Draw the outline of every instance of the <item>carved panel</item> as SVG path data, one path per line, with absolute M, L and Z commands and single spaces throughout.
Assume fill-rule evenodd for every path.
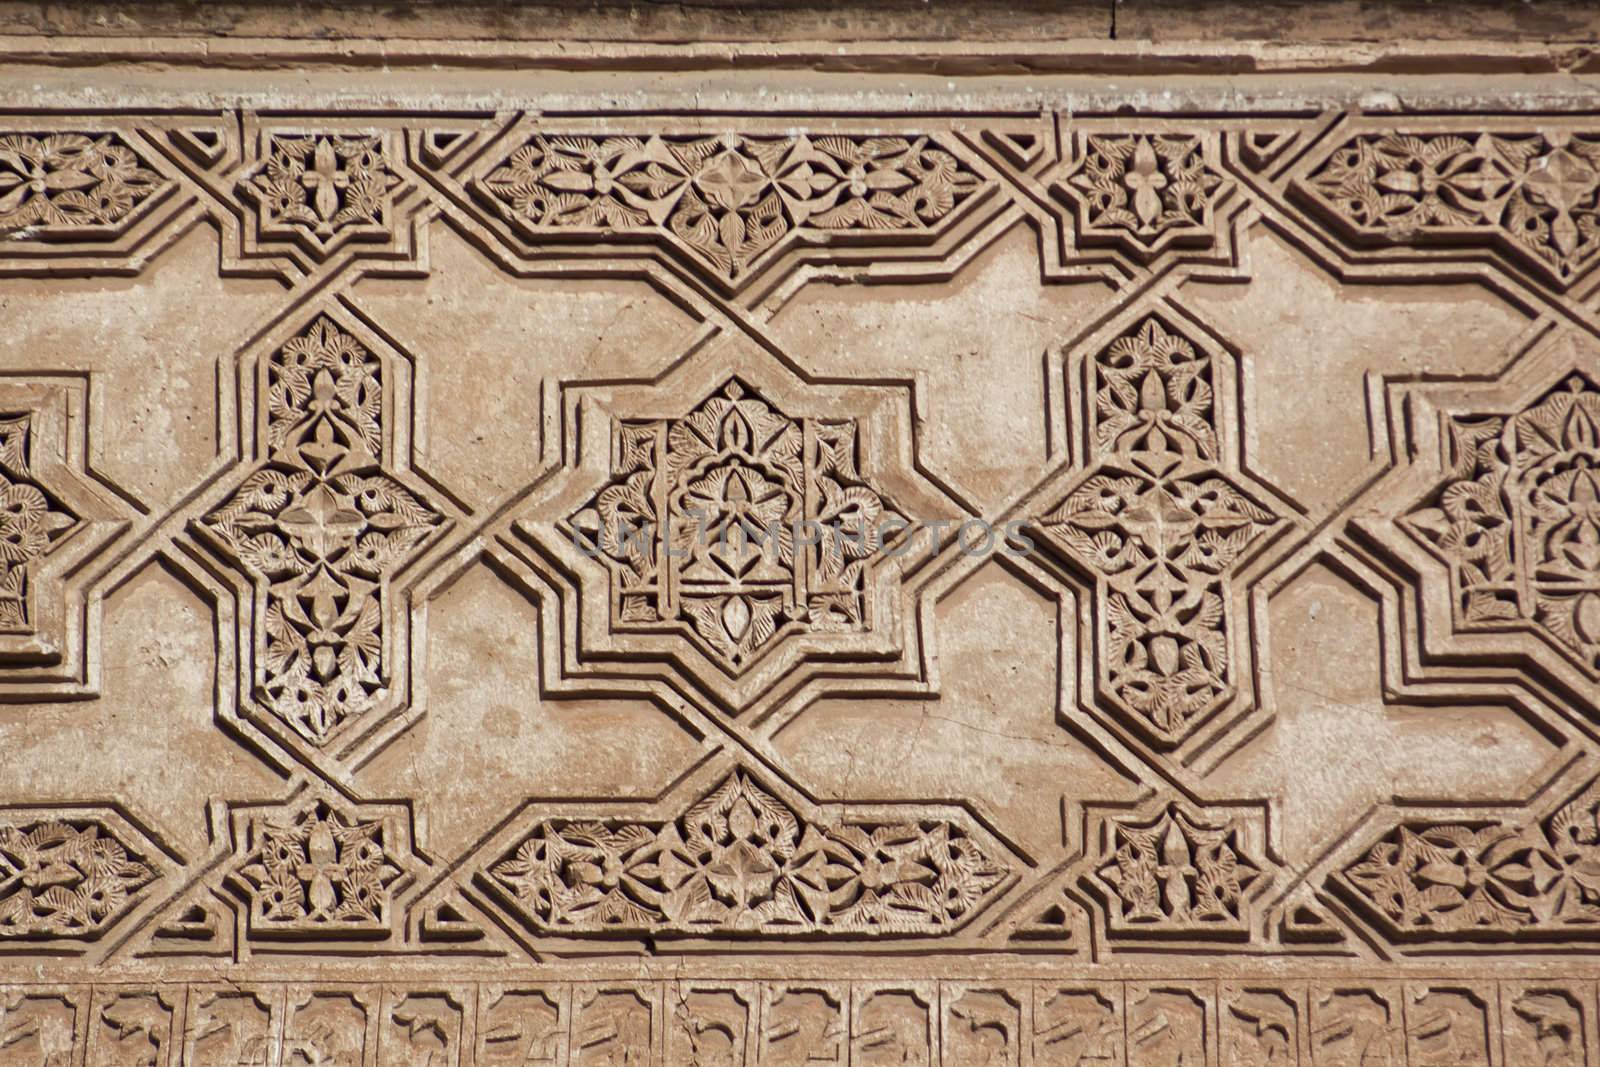
M 410 378 L 403 356 L 384 350 L 340 308 L 318 310 L 263 352 L 255 368 L 256 460 L 193 524 L 197 533 L 250 581 L 250 602 L 242 623 L 241 687 L 253 709 L 249 717 L 279 741 L 335 758 L 403 707 L 406 619 L 397 606 L 393 578 L 448 528 L 448 506 L 406 466 L 406 393 Z
M 1229 196 L 1232 184 L 1220 168 L 1218 137 L 1175 131 L 1078 132 L 1074 139 L 1075 158 L 1058 189 L 1077 207 L 1076 232 L 1080 243 L 1116 243 L 1145 259 L 1171 244 L 1198 244 L 1203 247 L 1216 240 L 1217 204 Z
M 614 132 L 568 123 L 533 122 L 502 141 L 492 161 L 476 166 L 470 192 L 537 252 L 585 240 L 662 241 L 725 292 L 740 288 L 803 245 L 859 247 L 881 256 L 894 256 L 897 246 L 929 244 L 993 191 L 993 183 L 947 131 L 854 128 L 763 131 L 733 127 L 692 129 L 660 123 Z
M 30 945 L 45 944 L 53 951 L 70 951 L 101 937 L 125 920 L 152 893 L 154 884 L 173 869 L 173 859 L 114 808 L 0 808 L 0 951 L 26 951 Z
M 1390 403 L 1411 405 L 1411 416 L 1398 425 L 1416 459 L 1381 481 L 1368 499 L 1359 527 L 1419 575 L 1422 654 L 1456 655 L 1499 647 L 1572 684 L 1573 700 L 1590 714 L 1597 705 L 1595 679 L 1600 676 L 1594 619 L 1600 603 L 1586 545 L 1594 538 L 1591 499 L 1596 437 L 1591 426 L 1598 398 L 1593 379 L 1600 374 L 1600 348 L 1590 335 L 1557 329 L 1546 331 L 1513 353 L 1518 372 L 1493 385 L 1395 386 Z M 1392 525 L 1370 524 L 1366 517 L 1394 500 Z
M 558 1064 L 567 1062 L 571 1009 L 571 991 L 542 988 L 516 988 L 495 986 L 479 989 L 480 1012 L 475 1063 L 490 1065 L 505 1064 L 528 1065 Z
M 958 812 L 888 810 L 880 817 L 822 809 L 813 814 L 799 812 L 739 770 L 666 822 L 625 822 L 612 817 L 543 819 L 519 826 L 508 839 L 512 846 L 477 865 L 477 880 L 519 920 L 542 932 L 579 935 L 757 934 L 772 937 L 836 936 L 889 937 L 936 934 L 961 927 L 989 906 L 1015 875 L 1009 858 Z
M 176 180 L 170 165 L 139 131 L 137 123 L 101 116 L 13 116 L 0 128 L 0 234 L 4 240 L 0 273 L 91 270 L 113 273 L 136 273 L 162 248 L 172 226 L 182 226 L 195 197 Z
M 1335 876 L 1336 885 L 1401 939 L 1453 938 L 1499 940 L 1530 938 L 1591 939 L 1600 906 L 1589 869 L 1600 841 L 1600 780 L 1591 780 L 1581 791 L 1542 817 L 1527 812 L 1481 820 L 1442 820 L 1395 813 L 1379 835 Z
M 1239 632 L 1247 616 L 1236 574 L 1289 524 L 1292 512 L 1267 489 L 1237 471 L 1238 430 L 1230 401 L 1232 362 L 1217 342 L 1168 312 L 1134 316 L 1089 343 L 1077 361 L 1086 457 L 1065 494 L 1038 518 L 1038 531 L 1091 579 L 1096 620 L 1096 699 L 1116 708 L 1118 723 L 1127 723 L 1162 749 L 1178 747 L 1231 703 L 1248 699 L 1248 643 Z
M 124 1067 L 135 1064 L 170 1067 L 179 1063 L 181 1042 L 179 1025 L 182 997 L 171 988 L 149 987 L 113 987 L 96 990 L 88 1026 L 88 1062 L 96 1067 Z
M 611 572 L 611 630 L 679 629 L 727 672 L 737 674 L 791 631 L 850 635 L 870 629 L 869 612 L 877 599 L 868 570 L 888 539 L 909 524 L 857 471 L 856 421 L 793 420 L 735 377 L 681 419 L 651 422 L 631 420 L 618 426 L 613 478 L 582 510 L 567 519 L 585 546 L 605 559 Z
M 1112 937 L 1154 937 L 1185 934 L 1205 938 L 1248 938 L 1252 922 L 1250 901 L 1264 889 L 1271 876 L 1259 854 L 1260 831 L 1250 825 L 1249 815 L 1194 811 L 1176 801 L 1126 815 L 1091 815 L 1094 866 L 1086 877 L 1106 893 L 1109 931 Z
M 1600 140 L 1594 130 L 1565 124 L 1486 127 L 1469 123 L 1379 124 L 1367 120 L 1329 140 L 1309 165 L 1301 167 L 1297 190 L 1329 215 L 1337 228 L 1358 241 L 1444 245 L 1472 243 L 1487 246 L 1554 287 L 1577 285 L 1591 269 L 1600 240 L 1596 212 L 1600 186 Z
M 840 985 L 825 983 L 797 985 L 767 984 L 763 985 L 762 1020 L 756 1063 L 798 1067 L 802 1065 L 843 1064 L 848 1062 L 848 1013 L 850 1009 L 848 991 Z
M 233 852 L 224 865 L 226 887 L 242 901 L 246 936 L 262 940 L 357 941 L 382 940 L 396 935 L 398 924 L 397 898 L 415 877 L 422 864 L 411 848 L 408 816 L 401 808 L 349 804 L 337 798 L 303 793 L 282 804 L 240 805 L 229 812 Z
M 131 500 L 108 489 L 90 458 L 84 425 L 94 399 L 87 379 L 76 375 L 10 374 L 0 377 L 0 688 L 22 699 L 47 695 L 66 697 L 92 694 L 101 682 L 97 630 L 99 605 L 89 593 L 86 572 L 99 564 L 138 510 Z
M 421 985 L 408 989 L 386 988 L 383 992 L 383 1005 L 377 1026 L 378 1038 L 378 1063 L 383 1067 L 406 1065 L 418 1067 L 459 1067 L 471 1061 L 470 1042 L 473 1031 L 470 1013 L 472 1004 L 470 991 L 457 986 Z
M 1589 55 L 1543 39 L 1536 48 L 1242 49 L 985 41 L 637 43 L 578 39 L 595 12 L 562 14 L 535 45 L 515 28 L 434 41 L 443 10 L 380 14 L 362 39 L 251 35 L 301 15 L 255 13 L 206 41 L 115 21 L 123 37 L 0 40 L 13 114 L 0 125 L 0 375 L 0 1064 L 54 1067 L 753 1067 L 1514 1067 L 1600 1065 L 1600 340 L 1600 148 Z M 770 29 L 814 16 L 773 8 Z
M 807 383 L 729 335 L 689 355 L 667 384 L 576 385 L 562 405 L 577 452 L 514 527 L 535 555 L 511 545 L 561 601 L 549 626 L 576 626 L 564 671 L 612 679 L 640 673 L 642 663 L 660 663 L 669 677 L 733 715 L 773 713 L 776 686 L 793 689 L 815 674 L 850 673 L 868 683 L 905 674 L 920 653 L 902 587 L 950 536 L 926 524 L 960 525 L 964 508 L 918 469 L 906 393 L 894 386 Z

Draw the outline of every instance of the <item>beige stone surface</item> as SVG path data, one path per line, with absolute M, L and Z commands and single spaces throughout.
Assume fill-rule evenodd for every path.
M 1587 4 L 865 3 L 825 4 L 0 4 L 0 1067 L 839 1067 L 1600 1067 L 1600 126 Z

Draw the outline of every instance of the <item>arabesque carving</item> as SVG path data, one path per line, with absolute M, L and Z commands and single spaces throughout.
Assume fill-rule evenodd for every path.
M 768 137 L 741 133 L 616 135 L 536 131 L 475 184 L 478 192 L 529 234 L 655 234 L 677 243 L 703 268 L 730 285 L 755 272 L 785 246 L 804 238 L 836 234 L 861 234 L 879 242 L 896 233 L 926 235 L 986 184 L 984 178 L 934 136 L 803 133 Z
M 1088 461 L 1065 498 L 1039 519 L 1040 531 L 1094 578 L 1101 686 L 1109 699 L 1163 747 L 1175 747 L 1234 696 L 1240 684 L 1238 614 L 1231 578 L 1243 559 L 1286 526 L 1286 516 L 1272 499 L 1231 470 L 1225 445 L 1218 356 L 1156 315 L 1143 318 L 1084 359 L 1084 416 L 1089 428 Z
M 32 413 L 0 415 L 0 630 L 31 630 L 32 615 L 28 577 L 31 563 L 49 550 L 52 544 L 79 521 L 65 505 L 51 498 L 43 487 L 32 478 L 29 465 Z
M 542 659 L 546 679 L 559 663 L 563 685 L 652 676 L 708 702 L 715 713 L 755 721 L 796 710 L 783 696 L 828 676 L 863 686 L 900 686 L 923 673 L 919 628 L 909 624 L 907 586 L 938 554 L 928 518 L 950 530 L 971 513 L 918 466 L 908 392 L 892 384 L 805 381 L 731 335 L 716 338 L 679 363 L 665 380 L 575 383 L 563 389 L 561 422 L 570 443 L 559 468 L 518 510 L 511 537 L 502 541 L 519 577 L 538 593 L 545 638 L 565 634 Z
M 845 633 L 866 629 L 872 602 L 869 565 L 883 547 L 884 535 L 903 531 L 909 524 L 857 470 L 857 434 L 855 421 L 790 418 L 734 377 L 686 416 L 671 420 L 624 420 L 618 427 L 612 482 L 569 520 L 579 535 L 607 561 L 612 577 L 612 628 L 677 629 L 695 638 L 727 671 L 738 672 L 790 632 Z
M 1574 373 L 1551 388 L 1542 399 L 1511 415 L 1456 415 L 1448 420 L 1448 446 L 1454 464 L 1449 476 L 1428 499 L 1403 517 L 1401 524 L 1448 559 L 1458 628 L 1492 630 L 1516 625 L 1539 632 L 1569 654 L 1590 674 L 1600 676 L 1600 389 L 1583 373 Z
M 200 525 L 256 583 L 254 691 L 257 699 L 294 732 L 316 746 L 328 746 L 343 725 L 368 715 L 385 699 L 391 680 L 389 579 L 441 525 L 444 518 L 417 489 L 391 474 L 390 431 L 383 425 L 393 402 L 386 365 L 331 317 L 320 315 L 266 358 L 262 376 L 261 459 L 222 505 L 206 515 Z
M 1514 659 L 1531 677 L 1556 679 L 1568 689 L 1558 706 L 1580 716 L 1592 716 L 1600 700 L 1594 685 L 1600 674 L 1600 410 L 1600 348 L 1584 332 L 1543 329 L 1511 352 L 1516 369 L 1495 380 L 1463 383 L 1397 382 L 1388 389 L 1389 410 L 1409 409 L 1413 416 L 1394 423 L 1412 458 L 1383 477 L 1352 510 L 1351 528 L 1387 559 L 1399 560 L 1418 583 L 1417 620 L 1405 629 L 1420 658 L 1440 660 L 1456 674 L 1473 661 Z
M 0 944 L 20 939 L 97 938 L 125 915 L 159 874 L 138 840 L 124 841 L 112 825 L 88 813 L 28 813 L 12 810 L 0 814 Z
M 1600 137 L 1567 129 L 1501 131 L 1465 128 L 1444 130 L 1401 126 L 1345 138 L 1306 175 L 1299 188 L 1356 236 L 1367 241 L 1458 243 L 1472 241 L 1497 247 L 1555 287 L 1568 287 L 1588 273 L 1600 248 Z
M 1077 155 L 1059 189 L 1077 208 L 1076 240 L 1087 243 L 1113 243 L 1124 247 L 1146 259 L 1172 245 L 1210 245 L 1215 239 L 1216 205 L 1231 192 L 1232 182 L 1222 174 L 1216 136 L 1172 131 L 1125 133 L 1079 132 L 1074 141 Z
M 123 221 L 167 183 L 165 178 L 147 166 L 133 149 L 115 132 L 17 133 L 0 133 L 0 233 L 10 240 L 64 236 L 70 237 L 77 231 L 104 234 L 110 227 Z
M 426 866 L 412 848 L 410 814 L 397 806 L 355 804 L 338 797 L 302 791 L 283 803 L 243 804 L 230 808 L 227 826 L 230 848 L 219 877 L 207 883 L 242 902 L 245 936 L 261 943 L 347 944 L 391 939 L 400 927 L 398 899 Z
M 1398 938 L 1513 940 L 1531 936 L 1590 941 L 1600 935 L 1600 781 L 1591 781 L 1582 792 L 1544 818 L 1397 820 L 1354 861 L 1334 875 L 1334 885 L 1355 898 Z
M 1200 810 L 1172 801 L 1149 812 L 1124 815 L 1096 815 L 1090 819 L 1093 844 L 1091 883 L 1098 886 L 1108 906 L 1107 919 L 1112 937 L 1190 936 L 1206 939 L 1249 939 L 1252 928 L 1251 900 L 1270 882 L 1270 865 L 1260 854 L 1260 836 L 1244 813 Z
M 387 239 L 392 225 L 392 191 L 398 180 L 389 165 L 387 138 L 381 133 L 350 134 L 313 132 L 297 135 L 286 131 L 266 134 L 266 157 L 256 173 L 240 183 L 240 191 L 259 205 L 259 234 L 264 238 L 294 238 L 323 254 L 346 240 L 369 238 Z
M 519 844 L 488 863 L 480 875 L 532 927 L 556 933 L 633 933 L 888 936 L 926 935 L 957 929 L 991 902 L 1011 872 L 1010 862 L 973 837 L 961 819 L 928 815 L 899 821 L 802 817 L 743 772 L 736 772 L 674 819 L 661 823 L 543 819 L 523 832 Z
M 393 862 L 394 831 L 382 821 L 345 816 L 322 800 L 303 808 L 254 815 L 248 823 L 248 850 L 234 869 L 234 878 L 249 894 L 251 927 L 257 934 L 387 933 L 392 916 L 390 887 L 403 873 Z

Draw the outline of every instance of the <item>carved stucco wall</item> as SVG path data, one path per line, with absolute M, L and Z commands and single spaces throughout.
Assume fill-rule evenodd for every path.
M 900 9 L 428 7 L 393 10 L 4 6 L 0 190 L 0 1063 L 7 1067 L 819 1064 L 1082 1067 L 1520 1067 L 1600 1064 L 1600 151 L 1591 12 L 1559 4 L 1441 12 L 1430 5 L 1194 10 L 1092 3 L 970 12 Z

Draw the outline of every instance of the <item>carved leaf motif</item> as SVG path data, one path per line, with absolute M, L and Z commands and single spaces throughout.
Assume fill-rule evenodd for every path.
M 1101 680 L 1109 696 L 1153 730 L 1163 744 L 1177 744 L 1235 693 L 1230 667 L 1231 617 L 1229 579 L 1241 559 L 1281 524 L 1284 518 L 1240 487 L 1221 463 L 1214 357 L 1153 314 L 1118 336 L 1086 362 L 1093 390 L 1089 404 L 1094 443 L 1091 463 L 1065 499 L 1040 520 L 1041 527 L 1100 585 L 1095 610 L 1099 620 Z
M 383 822 L 363 821 L 318 800 L 305 807 L 251 815 L 248 826 L 248 850 L 234 865 L 235 876 L 248 895 L 252 930 L 259 935 L 315 933 L 337 930 L 358 934 L 387 932 L 390 920 L 389 887 L 402 874 L 390 852 L 394 845 Z
M 14 239 L 36 236 L 39 227 L 69 231 L 75 228 L 106 226 L 119 222 L 166 183 L 158 173 L 142 165 L 144 161 L 114 132 L 93 136 L 73 133 L 40 135 L 18 134 L 0 135 L 0 233 L 7 233 Z
M 1079 205 L 1079 232 L 1088 239 L 1112 239 L 1144 258 L 1150 256 L 1171 239 L 1214 240 L 1211 230 L 1214 205 L 1225 195 L 1225 182 L 1204 139 L 1195 135 L 1137 133 L 1122 135 L 1087 135 L 1081 140 L 1080 157 L 1062 191 Z
M 628 824 L 541 822 L 512 852 L 489 864 L 484 874 L 489 883 L 512 894 L 525 918 L 541 929 L 573 932 L 683 933 L 746 930 L 764 933 L 923 934 L 951 928 L 984 906 L 1009 872 L 953 822 L 929 820 L 899 824 L 819 825 L 803 821 L 743 773 L 736 773 L 668 824 Z
M 1184 931 L 1205 936 L 1209 927 L 1229 933 L 1247 929 L 1246 900 L 1252 886 L 1264 876 L 1260 863 L 1246 854 L 1238 825 L 1208 823 L 1172 804 L 1150 820 L 1114 819 L 1107 824 L 1108 848 L 1097 868 L 1098 877 L 1113 889 L 1120 903 L 1117 922 L 1124 931 Z
M 1543 823 L 1441 824 L 1414 826 L 1402 823 L 1371 845 L 1363 858 L 1345 868 L 1342 877 L 1368 903 L 1404 933 L 1444 936 L 1470 930 L 1505 938 L 1522 929 L 1587 931 L 1600 923 L 1600 867 L 1596 860 L 1596 805 L 1600 790 L 1593 784 Z
M 263 161 L 258 172 L 241 181 L 241 189 L 258 204 L 260 229 L 266 234 L 287 231 L 320 250 L 330 249 L 337 240 L 353 231 L 388 229 L 391 194 L 399 180 L 389 164 L 382 135 L 317 133 L 300 136 L 273 133 L 267 137 Z
M 383 660 L 386 580 L 438 529 L 443 517 L 384 467 L 383 378 L 380 362 L 356 339 L 324 315 L 286 343 L 267 363 L 266 435 L 271 454 L 201 525 L 264 587 L 266 599 L 258 641 L 257 698 L 312 744 L 326 745 L 342 724 L 375 708 L 388 682 Z
M 748 275 L 784 241 L 802 230 L 921 231 L 939 222 L 980 189 L 982 178 L 929 137 L 829 135 L 756 138 L 730 132 L 718 137 L 653 136 L 649 138 L 560 136 L 536 133 L 480 181 L 480 191 L 535 231 L 574 228 L 657 231 L 672 234 L 699 259 L 730 282 Z
M 1398 132 L 1358 135 L 1337 149 L 1309 176 L 1307 187 L 1353 229 L 1399 242 L 1434 236 L 1457 239 L 1472 236 L 1509 246 L 1559 285 L 1567 285 L 1592 264 L 1600 247 L 1597 192 L 1600 188 L 1600 156 L 1595 138 L 1560 134 L 1524 136 L 1482 135 L 1474 139 L 1452 134 Z
M 1545 636 L 1591 674 L 1600 674 L 1600 596 L 1594 592 L 1600 564 L 1600 391 L 1582 374 L 1573 374 L 1525 409 L 1508 416 L 1453 416 L 1447 425 L 1452 464 L 1450 475 L 1401 520 L 1401 525 L 1440 554 L 1449 566 L 1458 628 L 1502 627 L 1511 622 Z
M 133 894 L 155 880 L 155 871 L 143 860 L 130 857 L 126 846 L 112 835 L 109 828 L 91 819 L 0 823 L 0 938 L 94 936 L 111 925 L 126 909 Z

